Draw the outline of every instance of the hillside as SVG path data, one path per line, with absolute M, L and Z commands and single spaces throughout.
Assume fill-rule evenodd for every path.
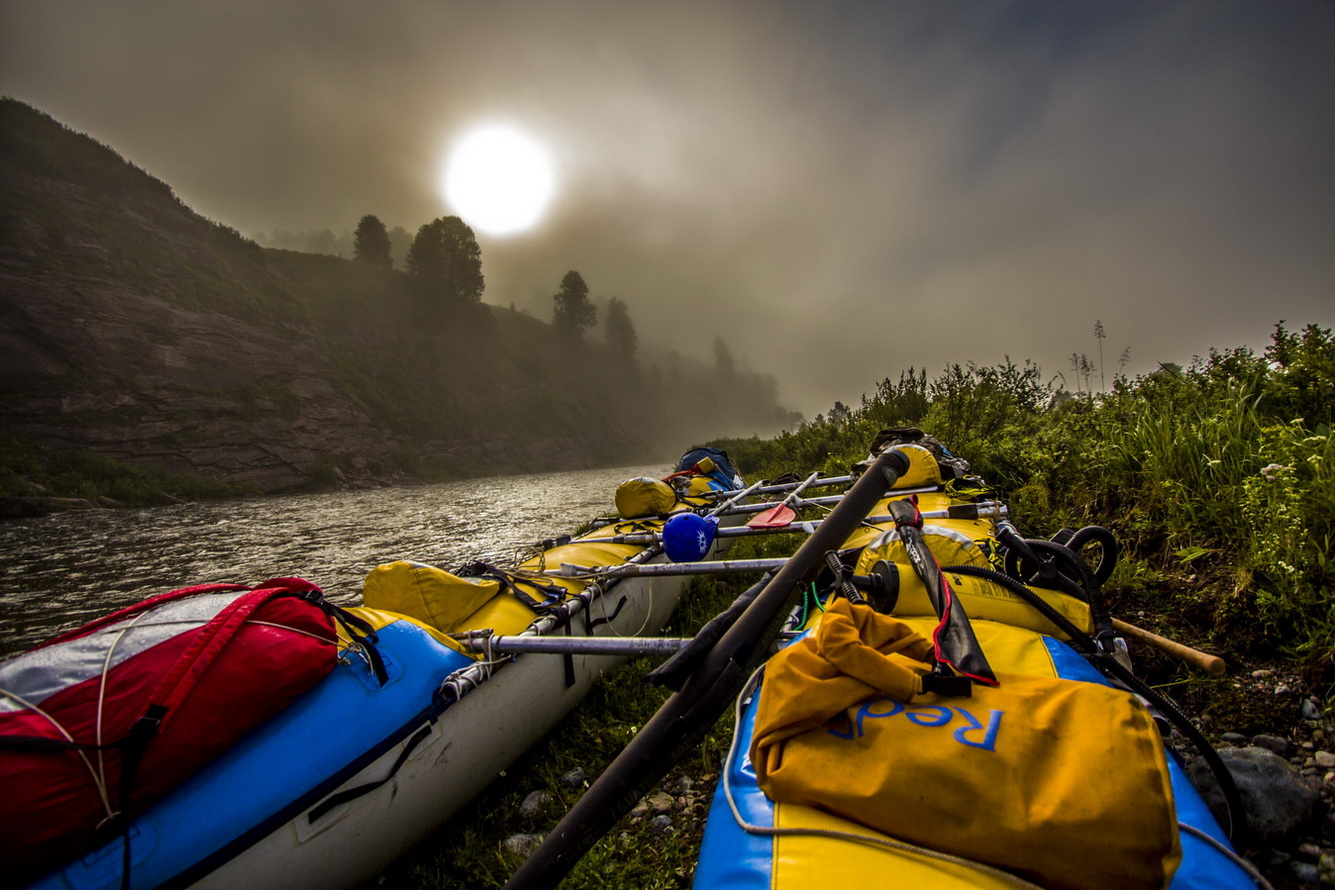
M 716 429 L 775 428 L 788 417 L 774 401 L 772 381 L 742 375 L 720 382 L 704 367 L 682 361 L 670 377 L 613 355 L 600 345 L 559 341 L 548 324 L 489 305 L 449 306 L 425 300 L 405 275 L 337 258 L 263 248 L 185 207 L 167 186 L 103 146 L 17 101 L 0 102 L 0 436 L 46 449 L 90 451 L 110 458 L 224 482 L 253 484 L 263 491 L 406 473 L 425 478 L 587 466 L 669 455 Z M 668 395 L 692 393 L 691 405 L 681 403 Z

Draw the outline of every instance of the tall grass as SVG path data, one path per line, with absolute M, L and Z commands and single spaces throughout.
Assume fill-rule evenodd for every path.
M 1280 324 L 1263 354 L 1246 349 L 1219 350 L 1183 369 L 1171 366 L 1135 379 L 1117 378 L 1108 393 L 1073 396 L 1054 387 L 1033 364 L 952 365 L 930 382 L 922 371 L 905 371 L 896 384 L 885 378 L 857 409 L 838 405 L 827 415 L 771 440 L 721 440 L 752 477 L 819 467 L 831 472 L 864 455 L 877 428 L 894 425 L 918 425 L 970 460 L 975 471 L 1006 492 L 1018 523 L 1028 531 L 1044 534 L 1093 522 L 1113 528 L 1133 561 L 1129 577 L 1190 577 L 1193 583 L 1169 585 L 1169 597 L 1192 598 L 1192 612 L 1212 614 L 1216 645 L 1228 652 L 1253 649 L 1335 663 L 1335 467 L 1329 430 L 1335 417 L 1335 344 L 1330 331 L 1313 325 L 1293 333 Z

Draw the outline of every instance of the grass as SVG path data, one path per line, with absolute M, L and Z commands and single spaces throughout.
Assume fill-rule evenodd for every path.
M 0 496 L 28 497 L 33 496 L 87 499 L 96 506 L 144 506 L 162 503 L 163 499 L 204 500 L 258 494 L 254 484 L 236 484 L 213 481 L 191 475 L 173 473 L 121 461 L 86 451 L 50 448 L 12 437 L 0 436 Z

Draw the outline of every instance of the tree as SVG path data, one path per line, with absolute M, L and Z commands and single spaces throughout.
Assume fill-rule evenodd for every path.
M 736 368 L 734 359 L 725 341 L 720 337 L 715 337 L 713 346 L 715 361 L 715 367 L 719 380 L 730 381 L 736 376 Z
M 406 256 L 411 247 L 413 236 L 401 226 L 396 226 L 388 232 L 391 249 L 391 255 L 395 266 L 401 269 L 406 268 Z
M 613 296 L 608 303 L 605 321 L 605 337 L 609 346 L 626 359 L 633 361 L 637 346 L 637 334 L 629 315 L 626 303 Z
M 408 252 L 406 262 L 408 272 L 428 290 L 438 293 L 447 299 L 467 303 L 479 303 L 485 286 L 481 267 L 480 250 L 472 230 L 458 216 L 446 216 L 421 226 Z
M 354 260 L 386 270 L 392 268 L 390 249 L 390 239 L 385 226 L 376 216 L 368 214 L 362 217 L 354 233 Z
M 597 310 L 588 297 L 589 290 L 581 275 L 573 270 L 566 273 L 561 282 L 560 289 L 554 296 L 553 324 L 556 329 L 565 336 L 575 340 L 581 339 L 584 332 L 595 324 L 597 319 Z

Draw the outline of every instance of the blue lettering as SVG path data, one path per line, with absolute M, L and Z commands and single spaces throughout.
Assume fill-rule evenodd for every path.
M 916 725 L 927 727 L 940 727 L 950 722 L 952 718 L 951 709 L 943 706 L 926 706 L 912 710 L 905 716 Z
M 999 710 L 991 710 L 987 727 L 981 741 L 973 741 L 968 738 L 966 734 L 984 729 L 983 725 L 970 713 L 962 708 L 955 709 L 968 721 L 970 725 L 961 727 L 955 731 L 953 736 L 955 740 L 965 745 L 989 751 L 994 751 L 997 737 L 1003 712 Z
M 857 736 L 861 737 L 864 733 L 863 728 L 863 717 L 882 718 L 895 716 L 905 710 L 905 705 L 894 699 L 882 699 L 869 701 L 860 708 L 857 715 L 857 723 L 856 728 Z M 886 712 L 877 712 L 872 709 L 877 703 L 888 703 L 892 708 Z
M 851 740 L 855 737 L 855 731 L 851 721 L 847 718 L 847 711 L 842 716 L 842 724 L 847 728 L 842 731 L 832 727 L 827 730 L 828 733 L 842 739 Z

